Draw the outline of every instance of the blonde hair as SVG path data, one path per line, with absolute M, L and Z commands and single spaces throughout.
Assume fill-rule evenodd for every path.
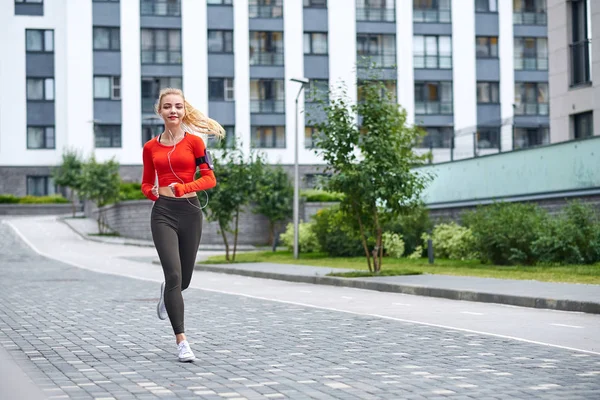
M 181 96 L 184 101 L 184 108 L 185 114 L 182 120 L 182 125 L 184 125 L 184 130 L 197 135 L 214 135 L 221 139 L 225 136 L 225 130 L 218 122 L 208 117 L 198 110 L 185 100 L 182 90 L 175 88 L 163 88 L 160 92 L 158 100 L 155 106 L 155 111 L 158 115 L 162 105 L 162 101 L 164 96 L 172 94 Z

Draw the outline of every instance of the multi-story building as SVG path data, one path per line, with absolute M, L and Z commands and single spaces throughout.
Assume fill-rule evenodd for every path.
M 140 180 L 142 144 L 163 129 L 152 108 L 161 87 L 182 87 L 188 101 L 222 123 L 228 132 L 227 143 L 237 140 L 245 150 L 260 149 L 270 162 L 292 167 L 296 114 L 295 101 L 300 85 L 291 78 L 307 77 L 313 90 L 344 82 L 352 100 L 358 100 L 357 82 L 371 76 L 364 63 L 374 63 L 379 77 L 407 111 L 409 122 L 422 126 L 428 133 L 418 148 L 432 151 L 436 162 L 549 143 L 548 54 L 546 0 L 0 0 L 2 35 L 0 42 L 0 149 L 0 193 L 45 194 L 55 191 L 49 169 L 60 162 L 64 148 L 78 149 L 85 157 L 93 153 L 100 160 L 116 157 L 125 179 Z M 312 147 L 313 128 L 308 124 L 308 112 L 301 115 L 299 161 L 304 184 L 309 186 L 323 163 Z M 300 96 L 300 108 L 310 110 L 314 99 L 310 96 Z
M 551 142 L 557 142 L 588 137 L 594 135 L 594 127 L 600 127 L 600 57 L 600 33 L 596 27 L 600 27 L 600 2 L 587 0 L 548 0 L 548 34 L 550 45 L 549 59 L 551 64 L 549 81 L 550 87 Z

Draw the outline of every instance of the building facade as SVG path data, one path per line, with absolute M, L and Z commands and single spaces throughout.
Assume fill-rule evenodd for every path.
M 595 27 L 600 27 L 600 2 L 587 0 L 548 0 L 548 35 L 551 45 L 549 55 L 549 60 L 552 66 L 549 78 L 550 88 L 550 100 L 552 143 L 594 136 L 594 127 L 600 127 L 600 84 L 597 79 L 600 75 L 600 31 Z
M 358 100 L 357 82 L 372 75 L 365 63 L 375 64 L 377 75 L 407 111 L 409 121 L 428 131 L 418 151 L 432 151 L 435 163 L 550 143 L 547 16 L 545 0 L 0 0 L 0 25 L 4 31 L 0 46 L 0 69 L 0 193 L 44 195 L 55 190 L 50 174 L 51 167 L 60 163 L 64 149 L 78 149 L 85 157 L 93 153 L 99 161 L 114 157 L 121 164 L 123 178 L 134 181 L 141 178 L 141 146 L 163 129 L 152 108 L 161 87 L 182 87 L 187 100 L 225 126 L 229 143 L 237 140 L 246 151 L 254 148 L 263 152 L 269 161 L 291 168 L 294 157 L 296 108 L 295 101 L 300 85 L 291 78 L 307 77 L 311 83 L 299 101 L 299 162 L 304 185 L 310 186 L 324 165 L 312 147 L 312 128 L 308 122 L 316 112 L 310 92 L 344 83 L 351 100 Z

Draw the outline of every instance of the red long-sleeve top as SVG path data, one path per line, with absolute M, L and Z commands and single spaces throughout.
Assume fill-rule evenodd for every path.
M 200 172 L 200 177 L 194 180 L 198 160 L 202 160 L 205 155 L 206 150 L 204 142 L 200 137 L 186 133 L 184 137 L 176 146 L 170 157 L 171 165 L 170 167 L 168 153 L 173 150 L 173 146 L 160 143 L 159 136 L 146 142 L 143 148 L 143 173 L 141 189 L 144 195 L 149 199 L 155 201 L 159 198 L 152 193 L 157 174 L 159 187 L 167 187 L 173 182 L 175 195 L 180 197 L 188 193 L 209 189 L 216 186 L 216 179 L 213 172 L 206 163 L 199 164 Z

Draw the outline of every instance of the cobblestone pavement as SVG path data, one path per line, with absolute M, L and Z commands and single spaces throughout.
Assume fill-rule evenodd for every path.
M 91 272 L 39 256 L 26 246 L 6 225 L 0 224 L 0 344 L 49 398 L 95 399 L 156 399 L 160 398 L 249 399 L 289 398 L 300 399 L 600 399 L 600 357 L 575 351 L 427 326 L 192 289 L 185 292 L 187 334 L 198 359 L 195 363 L 179 364 L 170 325 L 156 318 L 155 308 L 159 287 L 152 282 Z

